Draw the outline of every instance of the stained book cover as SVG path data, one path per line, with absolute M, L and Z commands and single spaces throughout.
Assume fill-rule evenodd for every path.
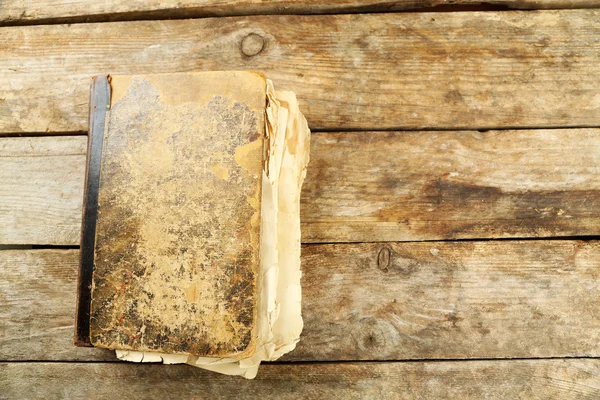
M 82 241 L 82 269 L 77 334 L 79 342 L 89 340 L 93 346 L 115 349 L 215 357 L 243 358 L 253 355 L 256 345 L 261 198 L 261 186 L 265 132 L 266 80 L 261 74 L 250 72 L 217 72 L 96 78 L 92 92 L 89 153 Z

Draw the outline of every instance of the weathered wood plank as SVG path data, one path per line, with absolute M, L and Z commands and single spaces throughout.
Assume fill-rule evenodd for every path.
M 301 360 L 382 359 L 442 359 L 570 356 L 585 355 L 600 356 L 600 307 L 597 300 L 600 290 L 600 243 L 575 241 L 489 241 L 485 242 L 431 242 L 372 244 L 309 245 L 303 246 L 303 316 L 306 326 L 301 343 L 288 359 Z
M 82 348 L 73 346 L 76 294 L 76 289 L 79 254 L 79 250 L 0 250 L 0 360 L 34 360 L 39 359 L 62 360 L 85 360 L 94 359 L 111 360 L 116 359 L 112 352 L 102 349 Z
M 44 244 L 61 245 L 78 244 L 80 227 L 87 142 L 87 137 L 58 136 L 52 137 L 3 138 L 0 141 L 0 244 Z
M 19 0 L 4 0 L 0 5 L 0 24 L 9 25 L 13 24 L 35 23 L 120 21 L 142 19 L 195 18 L 218 16 L 265 15 L 280 14 L 317 14 L 395 11 L 429 9 L 436 7 L 452 10 L 468 7 L 481 7 L 483 2 L 489 7 L 497 7 L 517 9 L 549 9 L 598 7 L 600 3 L 596 0 L 489 0 L 485 2 L 478 0 L 340 0 L 333 1 L 311 0 L 294 1 L 290 0 L 182 0 L 157 0 L 124 2 L 116 0 L 98 2 L 87 0 L 68 1 L 64 0 L 41 0 L 31 4 L 25 4 Z
M 91 24 L 11 27 L 0 28 L 0 89 L 0 132 L 65 132 L 86 130 L 90 76 L 97 74 L 150 73 L 198 70 L 252 69 L 265 71 L 278 87 L 296 91 L 312 128 L 340 129 L 345 128 L 376 129 L 532 127 L 550 127 L 599 126 L 600 100 L 600 10 L 564 10 L 560 11 L 383 14 L 319 16 L 263 16 L 164 21 L 143 21 Z M 262 50 L 243 41 L 250 35 L 255 42 L 258 36 L 263 42 Z
M 600 213 L 597 206 L 600 202 L 600 129 L 582 129 L 578 130 L 499 131 L 477 132 L 397 132 L 319 133 L 313 135 L 310 164 L 302 198 L 303 242 L 360 242 L 505 237 L 550 237 L 600 234 Z
M 306 325 L 301 340 L 295 351 L 286 356 L 285 360 L 386 360 L 600 356 L 600 278 L 600 241 L 489 241 L 485 242 L 436 242 L 372 244 L 304 245 L 303 250 L 303 315 Z M 113 360 L 113 355 L 103 350 L 74 348 L 72 344 L 78 250 L 0 250 L 0 360 Z
M 302 196 L 303 242 L 361 242 L 427 240 L 466 238 L 534 237 L 598 235 L 600 231 L 600 212 L 596 206 L 600 199 L 600 129 L 572 129 L 566 130 L 463 132 L 401 132 L 313 133 L 311 161 Z M 78 245 L 85 162 L 86 136 L 64 137 L 0 138 L 0 244 L 37 244 Z
M 422 399 L 597 399 L 600 394 L 600 361 L 595 359 L 569 359 L 565 360 L 516 360 L 494 361 L 430 362 L 388 363 L 264 364 L 254 381 L 215 374 L 188 366 L 137 365 L 121 363 L 16 363 L 0 364 L 0 389 L 6 398 L 27 398 L 36 399 L 59 398 L 91 399 L 112 398 L 117 392 L 120 397 L 134 399 L 160 398 L 263 399 Z

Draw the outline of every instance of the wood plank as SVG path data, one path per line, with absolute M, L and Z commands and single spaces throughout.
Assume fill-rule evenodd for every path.
M 299 347 L 287 357 L 291 360 L 416 359 L 512 358 L 600 355 L 600 307 L 597 300 L 600 293 L 600 242 L 552 241 L 535 241 L 437 242 L 306 245 L 302 248 L 303 276 L 303 314 L 305 329 Z
M 121 397 L 131 399 L 147 399 L 149 394 L 157 398 L 273 399 L 373 399 L 377 398 L 396 399 L 566 399 L 597 399 L 600 394 L 600 359 L 567 359 L 563 360 L 516 360 L 494 361 L 386 363 L 266 364 L 260 367 L 257 378 L 252 381 L 208 372 L 188 366 L 135 365 L 123 363 L 16 363 L 0 364 L 0 389 L 7 398 L 83 398 L 90 399 L 113 398 L 116 392 Z
M 302 229 L 304 242 L 362 242 L 428 240 L 465 238 L 553 237 L 560 236 L 598 235 L 600 231 L 600 212 L 596 206 L 600 198 L 600 129 L 571 129 L 565 130 L 462 132 L 373 132 L 313 133 L 311 161 L 302 196 Z M 86 136 L 64 137 L 0 138 L 0 244 L 35 244 L 78 245 L 85 163 Z
M 455 10 L 470 8 L 485 9 L 481 0 L 341 0 L 324 2 L 320 0 L 304 0 L 300 1 L 284 0 L 182 0 L 156 0 L 123 2 L 116 0 L 97 2 L 86 0 L 41 0 L 31 4 L 25 4 L 19 0 L 4 0 L 0 5 L 0 24 L 8 25 L 41 23 L 121 21 L 143 19 L 194 18 L 222 16 L 289 14 L 311 14 L 397 11 L 426 9 Z M 587 8 L 598 7 L 600 3 L 596 0 L 490 0 L 484 3 L 489 8 L 536 9 Z
M 58 137 L 47 137 L 4 138 L 0 139 L 0 244 L 39 244 L 62 245 L 79 244 L 79 236 L 87 145 L 87 137 L 56 136 Z
M 34 360 L 38 359 L 65 360 L 86 360 L 93 359 L 112 360 L 116 359 L 112 352 L 103 349 L 83 348 L 73 346 L 77 276 L 79 257 L 79 250 L 0 250 L 0 360 Z
M 0 28 L 3 45 L 0 50 L 0 132 L 69 132 L 86 130 L 90 77 L 96 74 L 152 73 L 199 70 L 251 69 L 264 71 L 278 87 L 296 91 L 312 129 L 381 129 L 599 126 L 600 98 L 600 10 L 584 10 L 447 13 L 420 13 L 307 16 L 266 16 L 62 25 L 11 27 Z M 258 37 L 263 41 L 262 49 L 248 44 Z
M 303 245 L 303 315 L 305 326 L 299 346 L 285 360 L 303 361 L 504 358 L 600 356 L 600 278 L 600 241 L 538 241 L 439 242 L 314 245 Z M 0 250 L 0 360 L 111 360 L 115 357 L 105 350 L 75 348 L 72 344 L 78 250 Z
M 600 130 L 596 129 L 572 130 L 502 131 L 474 132 L 397 132 L 321 133 L 313 134 L 307 179 L 302 195 L 303 242 L 365 242 L 446 239 L 571 236 L 600 234 L 600 214 L 596 206 L 600 200 Z

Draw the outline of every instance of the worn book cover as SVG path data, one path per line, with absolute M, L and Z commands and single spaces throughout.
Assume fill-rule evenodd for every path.
M 299 195 L 308 157 L 309 130 L 292 93 L 282 92 L 278 99 L 271 83 L 261 73 L 236 71 L 101 77 L 96 77 L 92 86 L 89 145 L 82 239 L 82 253 L 76 335 L 76 344 L 116 349 L 121 359 L 192 363 L 199 365 L 228 364 L 229 373 L 239 373 L 294 347 L 300 332 Z

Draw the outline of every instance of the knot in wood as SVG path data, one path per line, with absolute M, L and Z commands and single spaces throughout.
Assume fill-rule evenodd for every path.
M 378 268 L 384 272 L 388 272 L 389 271 L 390 261 L 390 250 L 388 247 L 384 247 L 379 251 L 377 259 L 377 264 Z
M 251 33 L 242 39 L 241 46 L 241 50 L 244 55 L 250 57 L 257 55 L 264 49 L 265 43 L 264 38 L 259 35 L 254 33 Z
M 357 321 L 353 325 L 353 332 L 352 337 L 354 340 L 356 348 L 359 350 L 359 355 L 367 355 L 370 357 L 388 357 L 390 353 L 395 351 L 399 342 L 399 334 L 394 325 L 387 321 L 374 316 L 364 317 Z

